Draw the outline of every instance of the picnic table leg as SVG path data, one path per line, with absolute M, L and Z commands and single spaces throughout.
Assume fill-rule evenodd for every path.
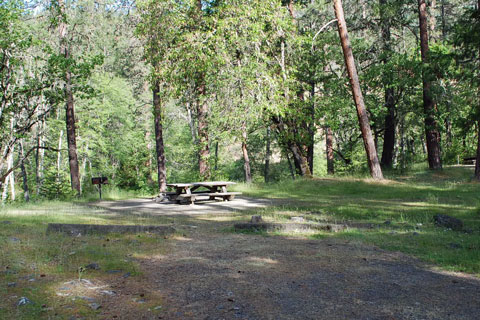
M 217 193 L 218 189 L 217 187 L 210 187 L 208 188 L 210 193 Z M 215 196 L 209 196 L 209 200 L 215 200 Z

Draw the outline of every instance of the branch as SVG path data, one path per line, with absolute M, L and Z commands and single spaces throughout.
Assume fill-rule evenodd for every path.
M 48 147 L 36 146 L 34 147 L 33 147 L 24 155 L 22 159 L 18 161 L 16 165 L 12 166 L 12 168 L 8 169 L 5 173 L 0 176 L 0 187 L 2 186 L 5 181 L 6 177 L 12 172 L 20 167 L 21 165 L 29 156 L 35 149 L 43 149 L 51 151 L 55 151 L 58 152 L 64 150 L 64 151 L 68 149 L 59 149 Z

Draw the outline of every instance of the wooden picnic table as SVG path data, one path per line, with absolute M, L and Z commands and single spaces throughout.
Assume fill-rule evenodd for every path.
M 178 203 L 181 203 L 182 201 L 186 201 L 192 204 L 202 196 L 208 196 L 208 200 L 215 200 L 215 198 L 220 198 L 225 201 L 230 201 L 234 199 L 235 195 L 242 194 L 239 192 L 227 192 L 227 186 L 236 184 L 234 182 L 222 181 L 212 181 L 210 182 L 177 183 L 167 184 L 168 187 L 175 189 L 175 192 L 168 192 L 167 195 L 169 199 Z M 201 188 L 208 190 L 197 190 Z

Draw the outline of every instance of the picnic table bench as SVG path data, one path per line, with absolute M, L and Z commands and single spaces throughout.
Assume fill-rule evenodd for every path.
M 184 201 L 188 202 L 192 204 L 200 197 L 208 196 L 208 200 L 215 200 L 215 198 L 220 198 L 224 201 L 230 201 L 234 199 L 236 195 L 241 194 L 241 192 L 231 192 L 227 191 L 227 186 L 236 184 L 234 182 L 218 181 L 211 182 L 205 182 L 183 183 L 179 183 L 167 184 L 168 187 L 175 189 L 175 192 L 167 192 L 167 197 L 172 201 L 176 201 L 178 204 Z M 197 190 L 201 188 L 205 190 Z

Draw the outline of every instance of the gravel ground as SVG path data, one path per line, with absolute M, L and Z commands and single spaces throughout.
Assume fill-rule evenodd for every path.
M 147 312 L 135 312 L 131 309 L 124 310 L 122 318 L 151 319 L 480 319 L 480 279 L 472 276 L 442 272 L 404 254 L 385 251 L 374 247 L 332 238 L 313 240 L 308 238 L 236 234 L 223 231 L 233 222 L 219 221 L 218 214 L 225 213 L 226 221 L 231 208 L 242 209 L 242 203 L 260 206 L 268 205 L 268 201 L 243 199 L 227 203 L 211 203 L 208 207 L 168 205 L 172 208 L 142 200 L 96 203 L 116 211 L 120 210 L 149 212 L 156 215 L 175 215 L 175 223 L 184 226 L 184 236 L 167 239 L 168 253 L 137 258 L 144 275 L 139 283 L 128 285 L 128 281 L 116 288 L 120 295 L 125 292 L 143 291 L 148 302 L 148 296 L 159 296 L 163 301 L 161 311 L 154 314 Z M 123 309 L 113 301 L 105 304 L 105 315 Z M 203 213 L 216 213 L 215 219 L 209 220 Z M 138 286 L 133 291 L 129 286 Z

